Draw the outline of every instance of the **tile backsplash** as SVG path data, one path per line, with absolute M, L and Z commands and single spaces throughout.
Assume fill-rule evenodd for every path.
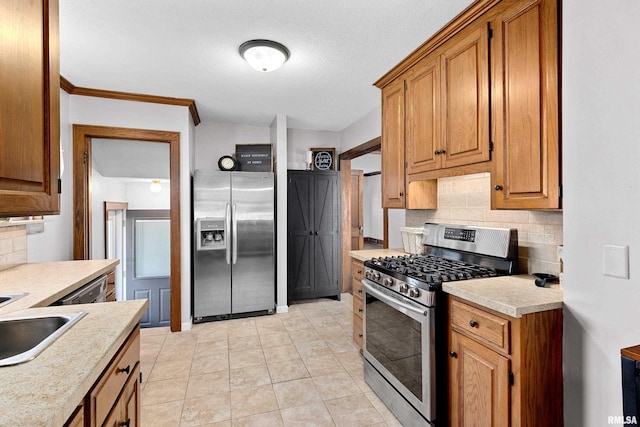
M 25 225 L 13 225 L 9 226 L 5 225 L 0 225 L 0 271 L 22 264 L 27 262 L 27 233 Z
M 474 225 L 480 226 L 517 228 L 518 232 L 519 250 L 519 268 L 521 273 L 544 272 L 558 275 L 562 268 L 557 256 L 557 246 L 563 244 L 563 215 L 561 211 L 505 210 L 490 210 L 490 173 L 483 173 L 463 176 L 438 179 L 438 210 L 406 210 L 406 227 L 420 227 L 426 222 Z

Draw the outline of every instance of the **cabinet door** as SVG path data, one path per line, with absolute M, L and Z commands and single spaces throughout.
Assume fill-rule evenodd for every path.
M 440 149 L 440 55 L 435 55 L 424 59 L 416 65 L 406 78 L 406 136 L 405 145 L 407 152 L 407 173 L 412 174 L 436 169 L 441 166 L 441 156 L 435 153 Z
M 314 175 L 314 201 L 313 205 L 314 237 L 313 263 L 314 279 L 314 292 L 337 290 L 339 285 L 340 263 L 339 254 L 340 245 L 339 234 L 340 224 L 338 176 L 337 172 Z
M 404 79 L 400 78 L 382 89 L 382 123 L 381 150 L 382 162 L 381 166 L 382 178 L 382 208 L 405 208 L 405 128 Z
M 508 426 L 510 417 L 509 406 L 510 400 L 509 379 L 509 359 L 458 333 L 451 332 L 451 349 L 452 353 L 450 369 L 451 404 L 450 425 L 454 426 L 495 427 Z
M 287 208 L 288 228 L 288 289 L 291 294 L 302 293 L 313 291 L 313 273 L 312 266 L 314 231 L 312 204 L 313 200 L 313 174 L 305 172 L 288 171 L 288 204 Z
M 120 399 L 120 404 L 122 416 L 121 417 L 121 425 L 125 425 L 131 427 L 136 427 L 140 425 L 140 392 L 139 387 L 140 369 L 140 365 L 138 364 L 131 377 L 128 384 L 125 386 Z
M 25 1 L 21 0 L 3 0 L 0 4 L 0 27 L 2 31 L 0 38 L 0 51 L 2 55 L 0 68 L 0 216 L 18 216 L 38 214 L 57 214 L 59 209 L 58 190 L 60 143 L 59 93 L 60 89 L 58 31 L 58 0 Z
M 558 103 L 558 65 L 557 4 L 555 0 L 537 0 L 518 4 L 507 9 L 493 21 L 494 37 L 492 44 L 493 103 L 495 155 L 492 177 L 492 208 L 560 208 L 560 167 Z
M 476 22 L 446 43 L 441 58 L 441 78 L 443 137 L 442 152 L 443 167 L 451 167 L 471 164 L 490 160 L 489 141 L 489 114 L 490 110 L 489 85 L 488 29 L 486 22 Z

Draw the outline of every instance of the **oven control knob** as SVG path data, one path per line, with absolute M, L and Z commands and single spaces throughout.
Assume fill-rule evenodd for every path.
M 413 298 L 416 298 L 420 296 L 420 292 L 418 288 L 414 287 L 411 287 L 409 290 L 409 296 Z
M 380 280 L 381 276 L 380 272 L 374 272 L 373 275 L 373 279 L 377 281 Z
M 401 283 L 403 284 L 400 284 L 398 289 L 401 293 L 405 294 L 407 293 L 409 288 L 407 284 L 405 283 Z
M 391 278 L 388 277 L 383 280 L 382 284 L 387 287 L 393 287 L 394 283 L 394 280 Z
M 372 271 L 368 269 L 367 269 L 364 274 L 365 278 L 370 279 L 372 275 Z

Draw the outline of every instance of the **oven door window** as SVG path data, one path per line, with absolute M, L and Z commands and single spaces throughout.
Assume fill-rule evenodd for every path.
M 365 311 L 366 321 L 366 334 L 365 349 L 372 356 L 413 394 L 419 401 L 423 401 L 423 369 L 422 362 L 423 358 L 422 323 L 399 311 L 372 295 L 367 294 Z

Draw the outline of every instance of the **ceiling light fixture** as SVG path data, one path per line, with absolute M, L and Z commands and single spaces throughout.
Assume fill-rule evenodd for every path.
M 161 192 L 162 188 L 160 181 L 161 180 L 152 180 L 151 183 L 150 187 L 150 191 L 153 193 L 157 193 Z
M 290 52 L 283 44 L 268 40 L 250 40 L 240 45 L 239 50 L 240 55 L 255 69 L 262 72 L 268 72 L 276 70 L 290 58 Z

